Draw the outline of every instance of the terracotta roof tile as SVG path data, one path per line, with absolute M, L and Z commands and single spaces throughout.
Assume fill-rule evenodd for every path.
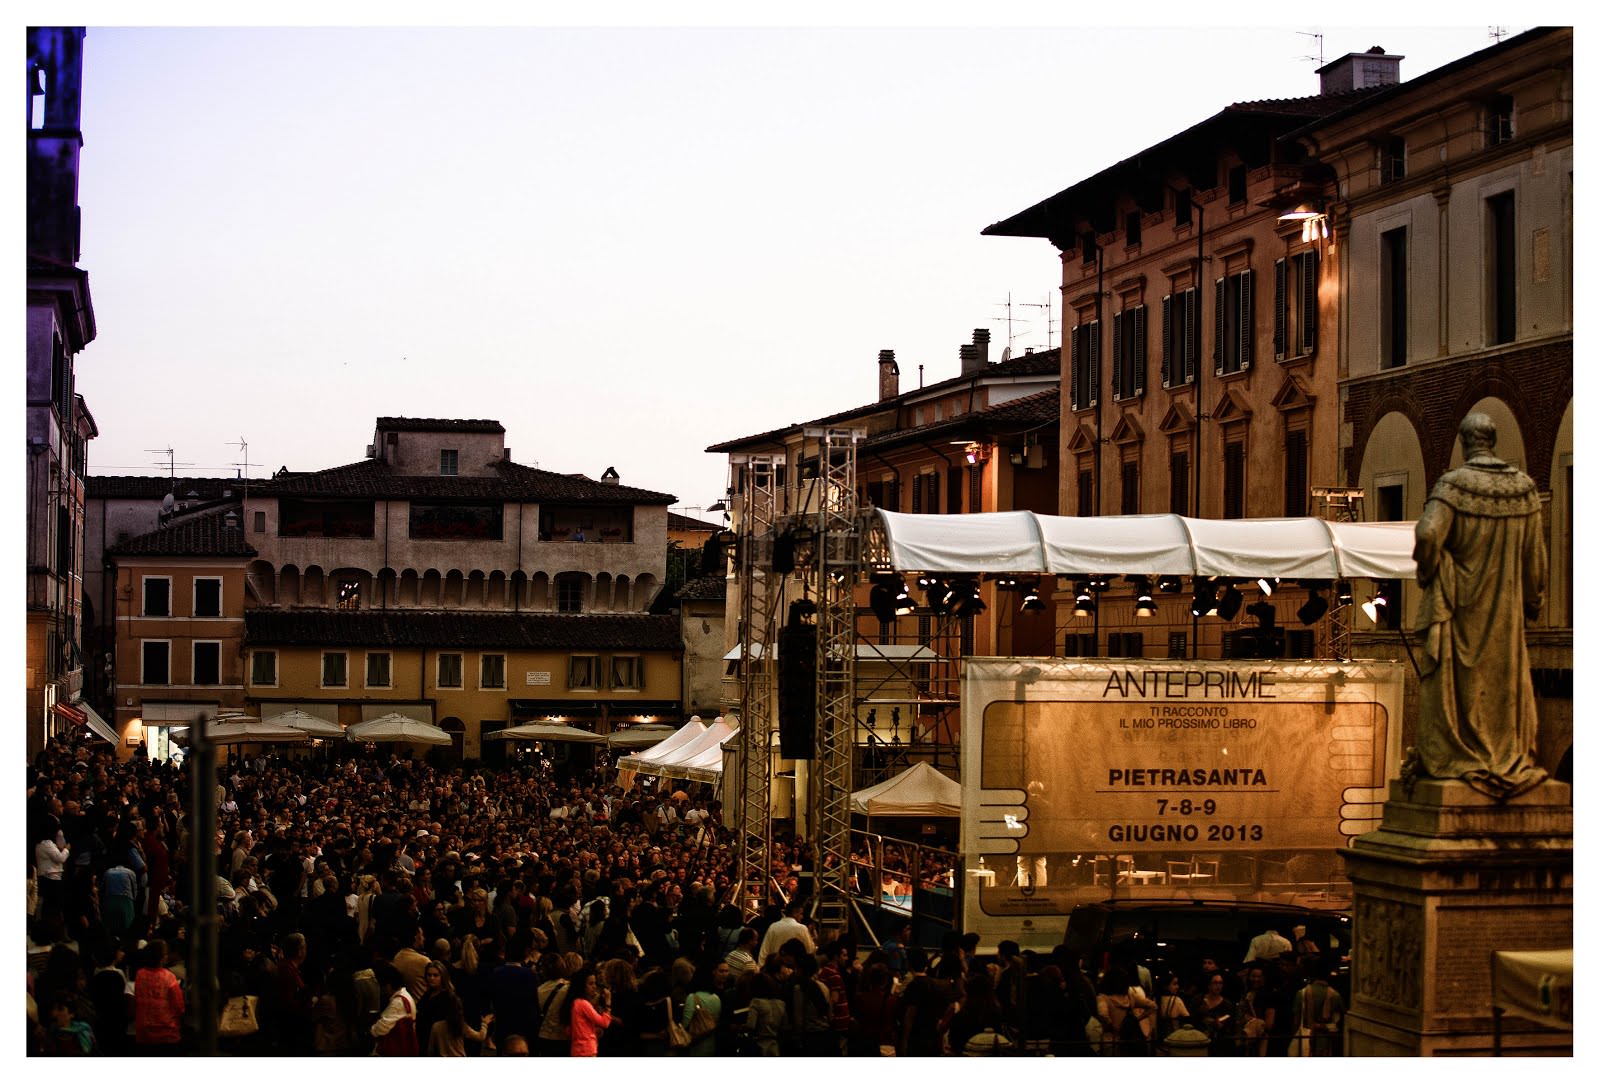
M 440 419 L 393 417 L 378 417 L 375 425 L 379 430 L 414 432 L 459 432 L 504 433 L 505 429 L 500 422 L 490 419 Z
M 632 487 L 603 483 L 578 475 L 559 474 L 505 461 L 497 462 L 493 476 L 400 475 L 382 460 L 370 459 L 320 471 L 277 477 L 255 490 L 262 496 L 307 496 L 381 499 L 456 498 L 538 502 L 672 504 L 676 496 Z
M 108 548 L 105 553 L 110 556 L 222 556 L 253 557 L 258 552 L 245 541 L 242 527 L 238 521 L 230 527 L 226 522 L 226 515 L 230 510 L 237 516 L 240 508 L 234 504 L 204 513 L 186 516 L 181 513 L 165 526 Z

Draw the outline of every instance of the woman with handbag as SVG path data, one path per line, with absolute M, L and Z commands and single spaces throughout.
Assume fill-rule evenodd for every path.
M 722 1009 L 721 997 L 713 991 L 712 972 L 702 967 L 697 972 L 683 1004 L 680 1022 L 689 1040 L 687 1047 L 679 1052 L 689 1056 L 711 1056 L 717 1053 L 717 1029 Z

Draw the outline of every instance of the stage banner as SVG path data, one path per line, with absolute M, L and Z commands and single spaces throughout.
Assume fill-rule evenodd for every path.
M 1388 777 L 1398 766 L 1404 670 L 1394 662 L 1329 663 L 971 658 L 962 663 L 963 848 L 968 869 L 967 929 L 990 918 L 1028 919 L 1027 929 L 999 935 L 1051 947 L 1073 903 L 1119 894 L 1171 895 L 1198 891 L 1264 898 L 1264 881 L 1329 880 L 1337 849 L 1380 824 Z M 1298 855 L 1298 874 L 1282 871 Z

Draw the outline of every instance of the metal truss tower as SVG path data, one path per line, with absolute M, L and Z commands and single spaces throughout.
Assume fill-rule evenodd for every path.
M 1345 487 L 1312 487 L 1312 494 L 1318 517 L 1331 522 L 1360 522 L 1363 512 L 1364 492 L 1361 488 Z M 1348 605 L 1341 606 L 1335 601 L 1329 611 L 1329 654 L 1337 659 L 1346 660 L 1350 658 L 1351 619 L 1353 607 Z
M 739 905 L 747 921 L 761 916 L 771 875 L 771 736 L 776 719 L 774 674 L 780 598 L 778 579 L 770 569 L 770 541 L 779 506 L 780 490 L 776 468 L 783 458 L 769 455 L 733 455 L 729 464 L 733 475 L 729 491 L 735 495 L 737 518 L 736 574 L 739 593 L 739 634 L 741 678 L 738 793 L 734 797 L 738 814 L 733 826 L 737 835 Z
M 815 539 L 814 557 L 806 572 L 814 578 L 817 630 L 816 687 L 817 742 L 811 776 L 809 837 L 816 849 L 814 921 L 823 933 L 842 934 L 848 931 L 850 898 L 849 881 L 850 802 L 856 726 L 855 706 L 856 618 L 854 590 L 861 566 L 861 534 L 857 520 L 856 481 L 856 446 L 865 433 L 856 429 L 823 428 L 806 430 L 805 436 L 820 443 L 814 498 L 805 502 Z

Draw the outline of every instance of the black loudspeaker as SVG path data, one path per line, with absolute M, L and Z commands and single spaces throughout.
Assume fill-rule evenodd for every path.
M 778 720 L 782 757 L 808 761 L 814 758 L 816 730 L 816 666 L 817 634 L 814 625 L 781 628 L 778 638 Z

